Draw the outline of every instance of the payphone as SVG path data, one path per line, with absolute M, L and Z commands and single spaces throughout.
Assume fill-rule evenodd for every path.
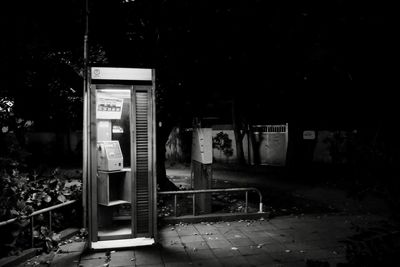
M 155 150 L 155 81 L 154 69 L 92 67 L 90 71 L 89 88 L 87 106 L 88 116 L 86 128 L 88 138 L 87 167 L 86 205 L 89 233 L 89 248 L 94 249 L 100 249 L 129 247 L 152 244 L 156 242 L 156 183 Z
M 98 155 L 98 170 L 109 171 L 114 171 L 123 169 L 123 157 L 120 146 L 118 141 L 98 141 L 97 143 Z

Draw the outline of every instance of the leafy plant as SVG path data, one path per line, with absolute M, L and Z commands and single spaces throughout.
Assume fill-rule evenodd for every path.
M 213 148 L 215 148 L 223 152 L 225 156 L 229 158 L 229 157 L 233 155 L 232 142 L 233 141 L 229 138 L 228 134 L 221 132 L 220 132 L 214 137 L 213 138 Z
M 36 171 L 25 172 L 18 162 L 9 159 L 0 172 L 0 221 L 5 221 L 14 218 L 18 219 L 15 223 L 1 227 L 0 232 L 2 239 L 0 246 L 1 255 L 8 255 L 17 253 L 20 250 L 26 248 L 26 244 L 30 244 L 30 234 L 27 228 L 29 221 L 26 217 L 34 211 L 75 199 L 80 199 L 82 188 L 80 179 L 66 179 L 60 176 L 57 169 L 53 171 L 49 177 L 43 176 L 39 176 Z M 49 249 L 51 244 L 49 238 L 53 239 L 53 233 L 49 233 L 45 228 L 35 231 L 34 236 Z M 76 209 L 69 209 L 64 211 L 54 211 L 52 216 L 53 220 L 53 226 L 60 226 L 66 223 L 64 219 L 63 212 L 68 212 L 72 214 L 77 214 Z M 37 215 L 35 218 L 36 227 L 40 227 L 48 223 L 43 215 Z
M 33 235 L 36 241 L 36 247 L 41 247 L 44 252 L 49 253 L 49 252 L 58 248 L 58 243 L 61 239 L 59 234 L 54 233 L 54 232 L 49 230 L 48 228 L 44 226 L 40 226 L 39 230 L 35 230 L 33 231 Z

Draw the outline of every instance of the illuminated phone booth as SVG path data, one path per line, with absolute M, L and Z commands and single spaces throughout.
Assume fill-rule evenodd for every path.
M 88 110 L 87 135 L 88 159 L 86 192 L 87 192 L 86 204 L 90 249 L 100 249 L 130 247 L 152 244 L 156 242 L 157 229 L 156 224 L 156 183 L 155 150 L 155 79 L 154 70 L 150 69 L 115 68 L 94 67 L 90 69 L 89 92 L 87 99 Z

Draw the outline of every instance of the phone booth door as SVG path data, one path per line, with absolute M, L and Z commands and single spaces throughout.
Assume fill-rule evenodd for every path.
M 154 244 L 156 236 L 156 203 L 155 158 L 154 74 L 153 70 L 139 69 L 104 68 L 92 68 L 91 75 L 90 98 L 90 166 L 88 186 L 89 225 L 90 247 L 96 249 L 127 247 Z M 146 80 L 141 76 L 136 71 L 144 71 Z

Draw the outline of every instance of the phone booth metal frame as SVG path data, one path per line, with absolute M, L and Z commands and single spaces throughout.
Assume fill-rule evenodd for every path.
M 130 247 L 155 244 L 157 239 L 157 202 L 156 161 L 155 80 L 155 69 L 91 67 L 88 74 L 88 89 L 85 96 L 84 135 L 84 191 L 83 202 L 88 229 L 89 249 L 101 249 Z

